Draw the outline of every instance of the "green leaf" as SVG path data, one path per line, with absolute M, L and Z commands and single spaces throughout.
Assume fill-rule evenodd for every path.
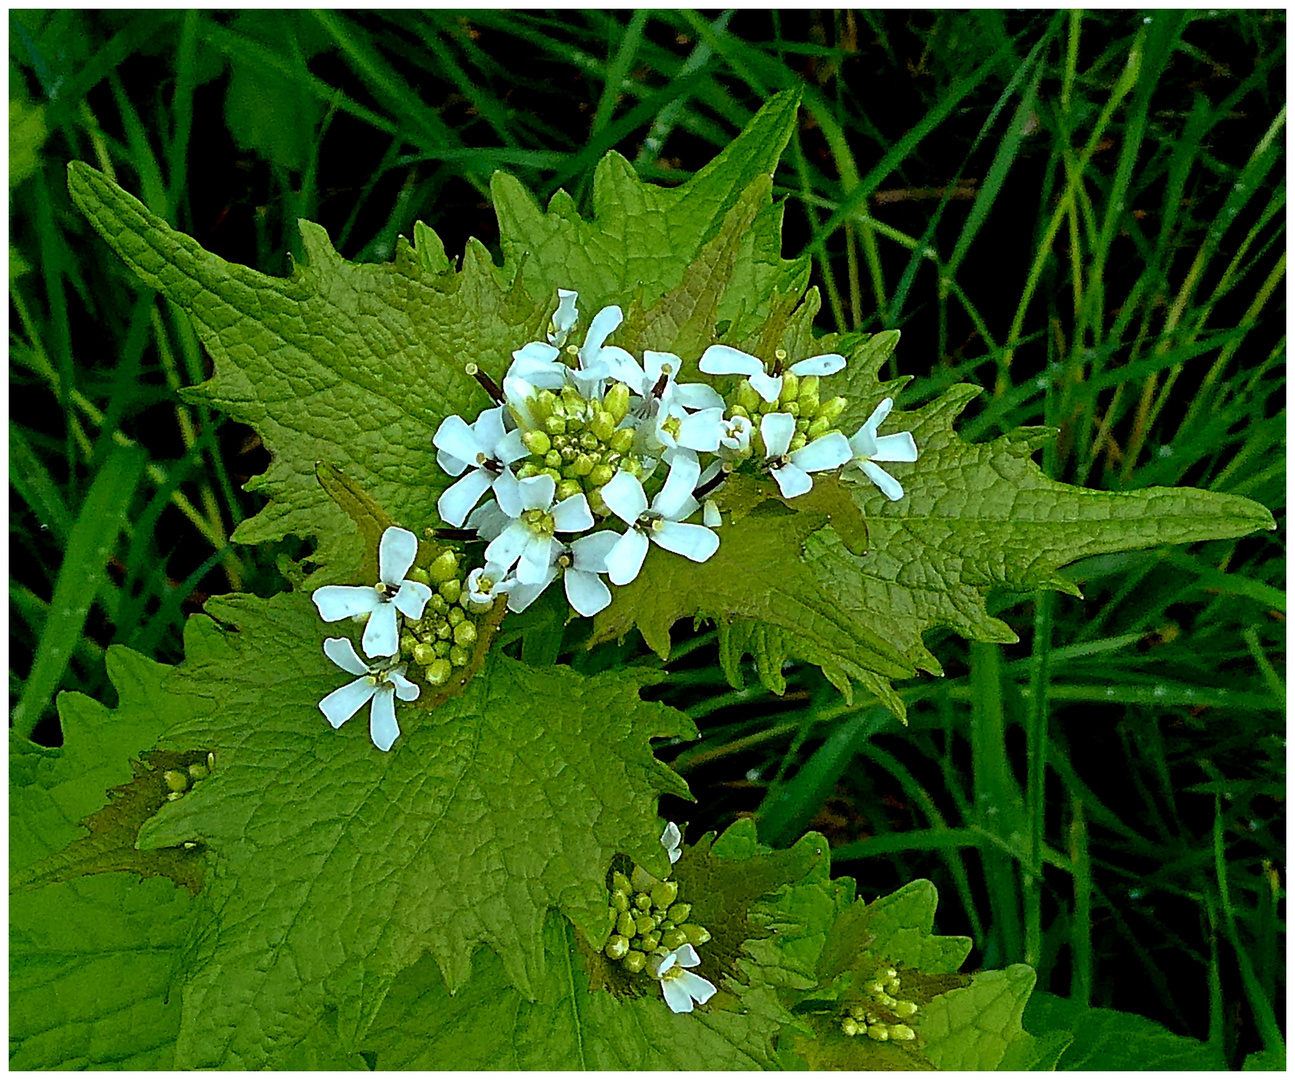
M 213 748 L 219 766 L 213 776 L 150 821 L 140 836 L 141 848 L 201 841 L 212 861 L 202 896 L 201 925 L 189 958 L 179 1066 L 278 1066 L 283 1047 L 298 1043 L 328 1007 L 336 1008 L 342 1046 L 354 1047 L 397 973 L 429 952 L 452 988 L 465 985 L 478 943 L 495 950 L 510 983 L 531 997 L 548 979 L 542 935 L 546 910 L 556 908 L 593 941 L 605 934 L 606 896 L 603 880 L 611 856 L 622 851 L 659 874 L 667 868 L 654 804 L 662 791 L 687 796 L 684 783 L 652 757 L 649 738 L 695 736 L 683 714 L 639 700 L 638 689 L 659 677 L 644 670 L 586 679 L 566 668 L 532 669 L 496 654 L 462 694 L 429 712 L 401 707 L 402 738 L 387 755 L 371 746 L 364 713 L 333 733 L 315 704 L 347 679 L 319 649 L 326 629 L 303 594 L 268 599 L 237 597 L 208 602 L 209 613 L 237 631 L 197 617 L 188 626 L 185 663 L 168 679 L 167 690 L 202 703 L 194 715 L 167 728 L 167 746 Z
M 1073 1040 L 1062 1055 L 1057 1067 L 1064 1070 L 1121 1072 L 1135 1070 L 1174 1071 L 1213 1071 L 1225 1068 L 1217 1049 L 1208 1043 L 1177 1034 L 1142 1016 L 1109 1009 L 1094 1008 L 1051 994 L 1035 993 L 1024 1013 L 1025 1026 L 1035 1035 L 1045 1035 L 1059 1031 L 1073 1033 Z

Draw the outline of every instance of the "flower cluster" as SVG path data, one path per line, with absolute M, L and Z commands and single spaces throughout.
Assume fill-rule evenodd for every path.
M 901 979 L 898 971 L 893 967 L 883 964 L 863 987 L 867 1002 L 851 1005 L 841 1021 L 841 1029 L 846 1036 L 864 1035 L 877 1042 L 894 1041 L 900 1042 L 916 1040 L 916 1032 L 906 1021 L 911 1021 L 920 1009 L 913 1001 L 900 999 L 894 996 L 901 992 Z
M 656 879 L 636 865 L 630 878 L 618 871 L 612 873 L 608 913 L 609 936 L 603 950 L 605 956 L 633 975 L 645 973 L 660 983 L 665 1001 L 673 1013 L 692 1012 L 694 1003 L 704 1004 L 716 991 L 714 984 L 690 970 L 701 964 L 696 949 L 711 939 L 706 928 L 690 920 L 692 905 L 681 900 L 678 882 Z M 660 839 L 673 863 L 679 859 L 682 836 L 675 823 L 668 823 Z
M 560 577 L 571 609 L 592 617 L 612 603 L 611 588 L 636 580 L 652 546 L 703 564 L 718 551 L 723 516 L 709 495 L 737 470 L 768 474 L 788 499 L 810 492 L 815 472 L 856 470 L 894 501 L 904 496 L 902 486 L 877 463 L 918 459 L 912 434 L 877 435 L 893 404 L 885 398 L 851 439 L 834 426 L 848 406 L 845 396 L 823 397 L 822 381 L 845 368 L 845 358 L 832 352 L 795 361 L 778 349 L 770 363 L 726 345 L 708 347 L 697 363 L 706 374 L 743 376 L 726 399 L 710 385 L 678 381 L 684 363 L 676 354 L 647 350 L 640 359 L 606 341 L 623 321 L 620 307 L 606 306 L 590 320 L 581 345 L 568 342 L 580 319 L 576 292 L 562 289 L 544 342 L 534 341 L 515 351 L 501 386 L 472 363 L 467 368 L 496 403 L 470 422 L 457 415 L 446 416 L 433 437 L 437 463 L 454 481 L 438 498 L 437 513 L 448 528 L 425 533 L 486 542 L 483 562 L 464 573 L 459 554 L 446 548 L 425 566 L 414 566 L 420 548 L 415 533 L 393 525 L 380 538 L 378 582 L 371 586 L 324 586 L 312 595 L 320 615 L 328 623 L 350 618 L 364 622 L 361 657 L 347 638 L 328 638 L 325 655 L 356 679 L 325 697 L 318 706 L 336 729 L 368 702 L 373 744 L 387 751 L 399 735 L 394 702 L 416 700 L 422 684 L 441 686 L 472 661 L 481 618 L 503 594 L 510 611 L 522 612 Z

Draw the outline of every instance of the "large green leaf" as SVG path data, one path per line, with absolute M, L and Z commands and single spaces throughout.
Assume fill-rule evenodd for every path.
M 350 1046 L 378 1008 L 394 976 L 429 951 L 453 988 L 466 982 L 474 948 L 483 942 L 499 953 L 509 981 L 528 996 L 547 979 L 542 934 L 546 910 L 556 908 L 591 938 L 605 932 L 607 863 L 619 851 L 664 873 L 655 806 L 660 793 L 688 794 L 682 782 L 651 756 L 650 737 L 693 737 L 692 724 L 680 712 L 639 700 L 638 688 L 657 677 L 645 671 L 584 678 L 565 668 L 532 669 L 496 654 L 462 695 L 431 711 L 401 707 L 403 738 L 388 755 L 371 746 L 363 714 L 335 734 L 315 704 L 347 678 L 319 649 L 326 630 L 306 595 L 292 594 L 265 600 L 241 596 L 208 603 L 209 613 L 237 630 L 223 629 L 207 617 L 190 620 L 185 659 L 166 689 L 198 704 L 193 714 L 166 729 L 164 746 L 212 748 L 219 766 L 213 776 L 150 821 L 139 839 L 143 848 L 200 841 L 211 853 L 198 930 L 189 957 L 178 1063 L 184 1066 L 274 1066 L 281 1046 L 296 1044 L 331 1005 L 343 1043 Z

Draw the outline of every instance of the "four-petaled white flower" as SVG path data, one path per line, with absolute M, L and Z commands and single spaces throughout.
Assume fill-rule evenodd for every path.
M 778 401 L 783 385 L 783 374 L 769 375 L 764 363 L 757 357 L 726 345 L 713 345 L 708 348 L 699 362 L 699 370 L 711 374 L 738 374 L 747 376 L 752 386 L 765 401 L 771 403 Z M 839 354 L 831 353 L 806 358 L 791 365 L 787 370 L 798 376 L 824 376 L 836 373 L 845 367 L 847 361 Z
M 370 735 L 374 744 L 382 751 L 388 751 L 400 734 L 395 715 L 394 699 L 398 697 L 403 701 L 413 701 L 420 695 L 419 687 L 405 678 L 406 664 L 386 663 L 368 665 L 358 656 L 349 640 L 339 637 L 326 639 L 323 648 L 325 653 L 336 665 L 357 678 L 329 694 L 319 702 L 319 708 L 336 730 L 354 715 L 366 702 L 372 701 L 370 712 Z
M 769 468 L 784 497 L 791 498 L 804 494 L 811 490 L 813 482 L 808 473 L 835 468 L 850 460 L 850 444 L 840 432 L 832 432 L 809 442 L 799 450 L 788 454 L 788 449 L 795 432 L 795 417 L 788 413 L 766 413 L 761 420 L 761 435 L 765 443 Z
M 679 451 L 673 458 L 665 484 L 650 505 L 640 481 L 628 472 L 618 472 L 601 490 L 602 497 L 608 508 L 629 526 L 607 557 L 609 579 L 616 585 L 626 585 L 638 575 L 647 551 L 649 538 L 663 548 L 698 562 L 704 562 L 714 554 L 719 544 L 719 537 L 705 525 L 687 524 L 682 521 L 700 508 L 693 492 L 700 474 L 700 467 L 696 459 Z
M 672 864 L 678 861 L 681 855 L 682 832 L 674 822 L 668 822 L 663 831 L 660 841 L 667 853 Z
M 436 506 L 440 517 L 450 525 L 460 527 L 486 491 L 490 489 L 508 465 L 526 456 L 527 452 L 519 431 L 506 432 L 503 419 L 504 406 L 499 406 L 482 412 L 471 426 L 457 415 L 447 416 L 433 437 L 438 463 L 450 475 L 456 477 L 471 469 L 441 495 Z
M 701 961 L 692 945 L 685 944 L 664 957 L 652 962 L 654 977 L 661 981 L 664 998 L 670 1009 L 675 1013 L 692 1012 L 694 1001 L 702 1005 L 716 993 L 716 987 L 706 979 L 686 969 L 698 966 Z
M 893 502 L 903 497 L 903 489 L 900 483 L 874 462 L 915 462 L 918 457 L 918 450 L 910 431 L 878 437 L 876 431 L 893 408 L 893 400 L 887 397 L 877 407 L 869 418 L 849 441 L 851 454 L 849 464 L 857 467 Z
M 380 581 L 373 586 L 324 586 L 314 591 L 312 598 L 323 621 L 334 622 L 349 616 L 369 615 L 362 640 L 366 654 L 371 657 L 394 656 L 399 646 L 396 614 L 397 610 L 413 620 L 419 619 L 433 591 L 425 584 L 404 579 L 417 554 L 417 539 L 413 532 L 392 525 L 382 534 L 379 547 Z
M 579 532 L 593 528 L 594 520 L 584 493 L 573 495 L 553 505 L 557 487 L 551 476 L 544 474 L 520 480 L 505 471 L 495 483 L 495 499 L 503 513 L 513 519 L 489 545 L 485 551 L 486 561 L 510 569 L 517 563 L 516 580 L 523 585 L 541 583 L 561 546 L 554 536 L 556 532 Z
M 607 572 L 606 557 L 621 537 L 613 531 L 604 530 L 577 538 L 568 545 L 561 545 L 554 562 L 550 565 L 541 582 L 534 584 L 513 583 L 508 588 L 508 606 L 511 611 L 520 612 L 528 608 L 559 574 L 563 576 L 566 595 L 571 606 L 580 615 L 589 617 L 603 610 L 611 601 L 610 591 L 598 575 Z
M 515 583 L 515 579 L 507 578 L 507 568 L 489 562 L 486 566 L 476 568 L 470 572 L 464 582 L 463 589 L 467 592 L 470 602 L 477 604 L 492 604 L 497 596 L 508 591 Z

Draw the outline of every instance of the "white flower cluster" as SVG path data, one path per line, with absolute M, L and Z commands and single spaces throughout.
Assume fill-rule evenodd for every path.
M 833 426 L 847 404 L 843 397 L 820 401 L 820 380 L 846 366 L 839 353 L 811 357 L 785 366 L 781 349 L 770 364 L 729 346 L 713 345 L 700 357 L 699 368 L 709 374 L 746 376 L 727 401 L 708 384 L 678 382 L 683 361 L 673 353 L 645 351 L 641 362 L 621 348 L 604 344 L 623 319 L 619 306 L 605 307 L 591 319 L 582 345 L 565 343 L 579 321 L 576 292 L 558 289 L 559 302 L 545 342 L 532 342 L 517 350 L 501 386 L 470 368 L 497 403 L 469 424 L 459 416 L 446 417 L 433 438 L 440 466 L 456 480 L 437 502 L 441 519 L 488 541 L 483 572 L 494 593 L 507 592 L 509 610 L 522 611 L 560 576 L 572 609 L 585 617 L 598 613 L 612 601 L 609 585 L 626 585 L 638 576 L 651 543 L 701 564 L 718 550 L 721 515 L 708 496 L 735 469 L 747 462 L 772 476 L 787 499 L 811 491 L 814 472 L 855 467 L 894 501 L 903 495 L 902 486 L 876 462 L 917 460 L 912 434 L 876 435 L 893 402 L 884 400 L 850 440 Z

